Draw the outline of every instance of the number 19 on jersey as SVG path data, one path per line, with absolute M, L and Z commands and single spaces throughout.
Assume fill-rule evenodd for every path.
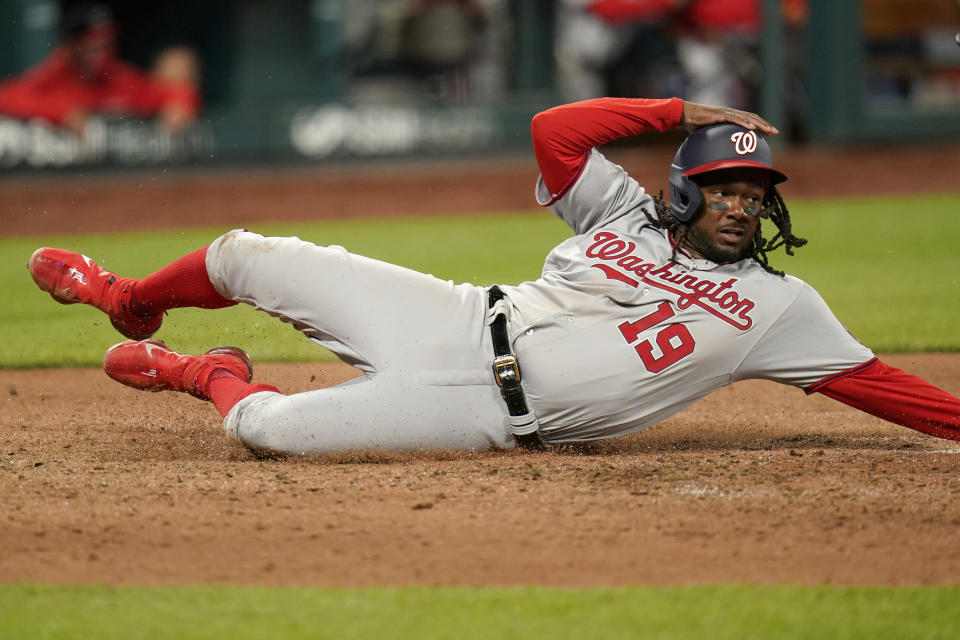
M 633 345 L 646 369 L 652 373 L 658 373 L 692 353 L 695 347 L 695 340 L 683 323 L 668 324 L 657 333 L 653 340 L 647 339 L 638 342 L 639 335 L 647 330 L 663 323 L 676 314 L 669 302 L 665 301 L 660 303 L 655 311 L 633 322 L 622 322 L 618 328 L 628 344 Z M 661 355 L 654 355 L 654 342 Z

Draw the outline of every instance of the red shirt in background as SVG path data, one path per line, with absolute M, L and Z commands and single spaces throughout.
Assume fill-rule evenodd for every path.
M 684 23 L 693 28 L 746 31 L 758 31 L 762 24 L 762 12 L 759 0 L 595 0 L 589 4 L 589 10 L 606 21 L 613 23 L 619 23 L 654 20 L 675 16 L 679 17 Z
M 107 61 L 103 70 L 94 78 L 86 78 L 71 64 L 68 50 L 61 45 L 40 63 L 22 75 L 0 84 L 0 114 L 26 120 L 39 118 L 59 126 L 64 125 L 71 113 L 79 109 L 91 113 L 152 117 L 165 105 L 177 105 L 194 116 L 200 110 L 201 98 L 193 86 L 163 82 L 140 70 L 113 57 Z

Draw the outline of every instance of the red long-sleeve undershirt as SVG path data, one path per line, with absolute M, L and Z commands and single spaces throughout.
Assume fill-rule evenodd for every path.
M 531 127 L 534 152 L 545 184 L 552 195 L 550 204 L 562 196 L 579 175 L 591 149 L 617 139 L 650 131 L 667 131 L 679 126 L 683 110 L 683 101 L 677 98 L 665 99 L 597 98 L 555 107 L 534 116 Z
M 532 127 L 533 146 L 544 183 L 552 195 L 551 204 L 561 197 L 577 179 L 592 148 L 623 137 L 654 130 L 664 131 L 676 128 L 681 120 L 683 104 L 679 99 L 662 100 L 599 98 L 556 107 L 534 116 Z M 873 360 L 845 372 L 825 379 L 807 388 L 806 393 L 820 393 L 862 411 L 900 425 L 942 438 L 960 440 L 960 399 L 920 378 L 888 365 L 879 360 Z
M 888 421 L 937 437 L 960 441 L 960 399 L 922 379 L 878 360 L 874 360 L 846 375 L 830 378 L 805 389 L 808 394 L 817 392 L 855 408 Z

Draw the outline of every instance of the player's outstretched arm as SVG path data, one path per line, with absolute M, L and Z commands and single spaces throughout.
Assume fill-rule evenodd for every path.
M 650 131 L 665 131 L 678 128 L 684 103 L 679 99 L 596 98 L 559 106 L 537 114 L 532 120 L 531 131 L 534 150 L 544 183 L 553 194 L 562 195 L 579 173 L 591 149 L 617 139 Z
M 757 114 L 728 107 L 712 106 L 684 101 L 681 125 L 691 131 L 704 126 L 726 122 L 737 124 L 751 130 L 756 130 L 765 135 L 775 135 L 779 133 L 778 129 Z
M 832 381 L 824 385 L 807 389 L 807 393 L 817 392 L 882 419 L 938 437 L 953 440 L 960 440 L 960 399 L 920 378 L 877 360 L 872 364 L 854 373 Z

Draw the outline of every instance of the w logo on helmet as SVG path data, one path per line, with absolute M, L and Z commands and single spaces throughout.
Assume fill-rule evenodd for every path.
M 756 151 L 758 143 L 758 135 L 753 131 L 747 131 L 745 132 L 737 132 L 732 135 L 730 139 L 734 144 L 735 152 L 739 155 L 744 155 L 751 154 Z

